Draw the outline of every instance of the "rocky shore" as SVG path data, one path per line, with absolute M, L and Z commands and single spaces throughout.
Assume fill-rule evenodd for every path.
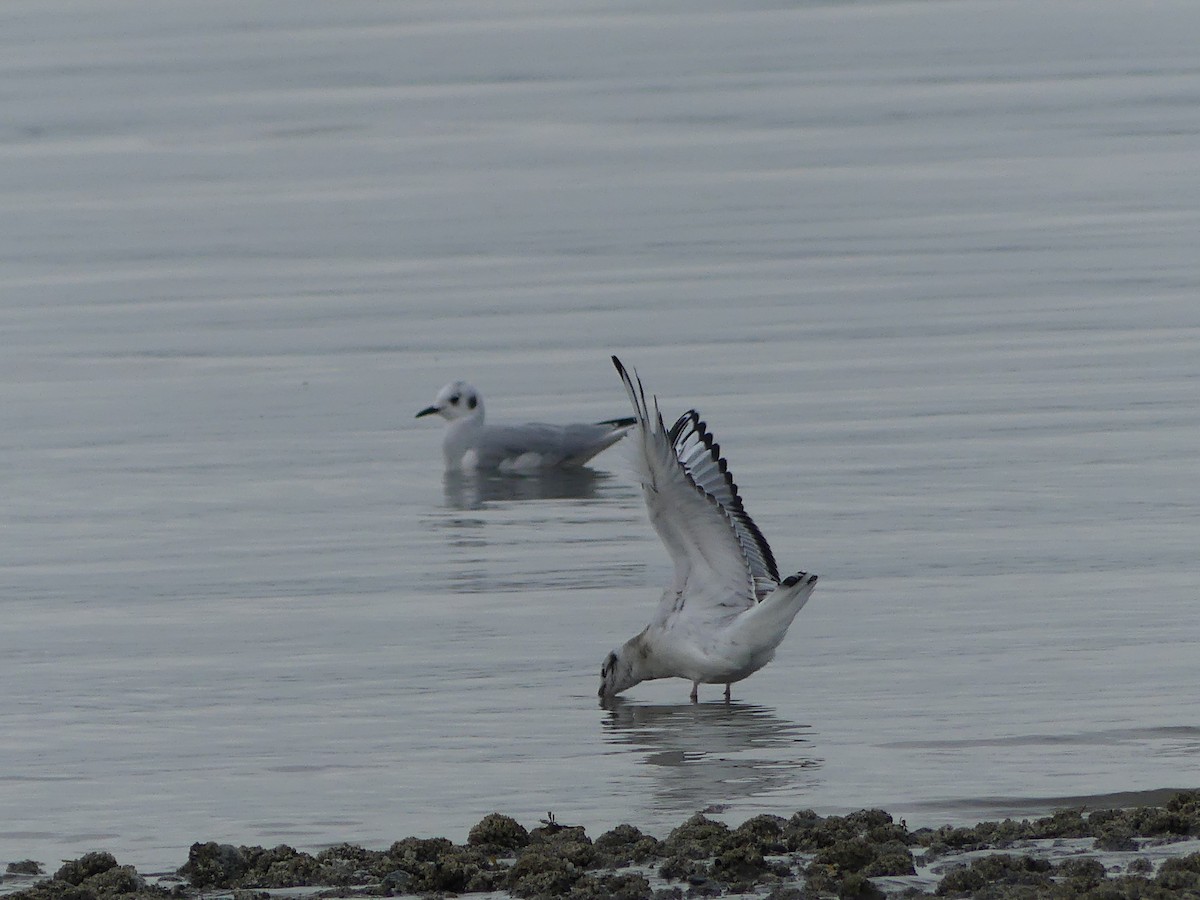
M 482 898 L 572 898 L 578 900 L 677 900 L 723 896 L 797 900 L 801 898 L 964 897 L 999 898 L 1200 898 L 1200 790 L 1174 794 L 1163 806 L 1093 810 L 1067 809 L 1037 820 L 985 822 L 969 828 L 910 829 L 881 809 L 824 817 L 803 810 L 788 818 L 760 814 L 733 828 L 698 813 L 661 840 L 625 824 L 592 839 L 583 827 L 559 823 L 551 816 L 531 830 L 503 814 L 490 814 L 472 828 L 463 846 L 442 838 L 404 838 L 383 851 L 342 844 L 309 854 L 284 845 L 268 849 L 207 842 L 192 845 L 187 860 L 174 875 L 147 877 L 105 852 L 90 853 L 48 874 L 38 861 L 9 862 L 0 889 L 6 900 L 154 900 L 226 897 L 236 900 L 402 896 L 441 897 L 469 894 Z

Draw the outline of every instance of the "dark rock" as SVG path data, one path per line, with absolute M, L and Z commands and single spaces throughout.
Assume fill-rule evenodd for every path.
M 865 877 L 916 874 L 912 852 L 899 839 L 876 843 L 863 836 L 855 836 L 821 847 L 809 867 L 811 877 L 827 880 L 840 880 L 850 873 L 860 873 Z M 880 836 L 896 833 L 888 829 L 869 825 L 870 833 Z M 835 833 L 845 834 L 848 830 L 844 821 L 835 824 Z
M 943 878 L 936 891 L 939 896 L 972 896 L 978 894 L 983 888 L 994 884 L 1011 885 L 1027 885 L 1048 890 L 1052 884 L 1049 874 L 1052 867 L 1049 862 L 1028 856 L 1015 857 L 1008 854 L 996 854 L 973 860 L 969 866 L 951 871 Z
M 322 882 L 337 886 L 361 883 L 358 878 L 367 879 L 372 871 L 386 858 L 386 854 L 378 851 L 370 851 L 356 845 L 342 843 L 323 849 L 315 856 L 322 871 Z M 340 880 L 327 882 L 326 878 L 338 878 L 340 872 L 357 873 L 350 876 L 353 880 L 344 882 Z
M 1082 809 L 1065 809 L 1057 811 L 1050 816 L 1036 820 L 1029 826 L 1026 836 L 1032 839 L 1055 838 L 1081 838 L 1094 836 L 1091 822 L 1084 818 Z
M 913 855 L 910 849 L 898 840 L 872 845 L 873 859 L 862 869 L 862 874 L 867 877 L 912 875 L 916 873 Z
M 257 847 L 243 847 L 239 849 L 247 861 L 247 871 L 241 880 L 241 887 L 277 888 L 313 885 L 319 881 L 320 865 L 313 856 L 285 844 L 268 849 Z
M 751 846 L 743 845 L 726 850 L 714 859 L 709 869 L 709 874 L 712 879 L 744 891 L 754 884 L 779 876 L 778 867 L 768 862 L 758 850 Z M 785 866 L 782 873 L 789 874 Z
M 398 893 L 410 893 L 413 880 L 412 874 L 402 869 L 397 869 L 384 876 L 382 880 L 382 886 L 386 889 L 387 895 Z
M 376 873 L 387 855 L 376 851 L 369 851 L 357 846 L 348 844 L 341 844 L 321 850 L 316 856 L 319 883 L 324 886 L 337 887 L 363 886 L 372 883 L 375 878 L 380 877 Z
M 812 865 L 830 867 L 839 873 L 858 872 L 867 866 L 874 858 L 874 848 L 863 838 L 853 838 L 848 840 L 841 840 L 820 849 L 815 856 Z
M 634 873 L 607 873 L 598 875 L 586 875 L 574 884 L 569 895 L 570 900 L 650 900 L 655 896 L 648 881 L 644 876 Z
M 1106 880 L 1106 868 L 1099 860 L 1087 857 L 1080 857 L 1066 860 L 1054 868 L 1054 874 L 1074 893 L 1081 894 L 1096 887 Z
M 1177 811 L 1159 808 L 1142 808 L 1128 811 L 1130 825 L 1136 835 L 1147 837 L 1170 837 L 1181 839 L 1193 833 L 1197 823 L 1187 815 Z
M 504 871 L 489 853 L 490 846 L 458 847 L 445 838 L 424 839 L 412 837 L 394 843 L 387 853 L 384 862 L 375 862 L 375 870 L 387 869 L 381 873 L 389 886 L 403 884 L 405 891 L 415 893 L 461 892 L 492 890 L 503 880 Z M 408 879 L 397 874 L 404 872 Z
M 911 836 L 914 842 L 928 848 L 924 859 L 931 861 L 944 854 L 991 848 L 1002 849 L 1012 846 L 1017 841 L 1029 839 L 1031 827 L 1027 821 L 1018 822 L 1008 819 L 1001 822 L 990 821 L 981 823 L 971 828 L 960 828 L 944 826 L 932 831 L 924 830 Z
M 704 877 L 708 869 L 701 863 L 687 856 L 680 854 L 670 857 L 660 865 L 658 872 L 661 877 L 669 881 L 686 880 L 696 877 Z
M 34 883 L 29 888 L 7 895 L 5 900 L 117 900 L 122 897 L 137 900 L 164 900 L 171 894 L 163 887 L 148 887 L 146 882 L 133 867 L 118 865 L 114 857 L 105 851 L 86 854 L 78 860 L 66 862 L 52 878 Z
M 561 826 L 555 825 L 536 829 L 530 833 L 528 846 L 522 854 L 529 852 L 539 852 L 565 860 L 577 868 L 584 869 L 591 867 L 597 856 L 594 846 L 583 828 L 578 826 Z
M 1158 886 L 1171 891 L 1195 891 L 1200 892 L 1200 853 L 1194 853 L 1186 856 L 1170 858 L 1164 861 L 1154 879 L 1154 883 Z
M 662 843 L 655 838 L 645 834 L 635 827 L 627 824 L 622 824 L 603 834 L 595 840 L 594 845 L 598 861 L 609 867 L 624 867 L 631 863 L 642 864 L 662 856 Z
M 426 839 L 414 837 L 409 837 L 400 841 L 394 842 L 387 852 L 387 857 L 392 860 L 401 860 L 419 862 L 436 862 L 455 849 L 455 845 L 446 838 L 434 838 Z
M 551 853 L 546 853 L 539 850 L 528 850 L 520 856 L 509 870 L 505 879 L 505 885 L 512 894 L 518 897 L 560 896 L 568 893 L 572 887 L 582 876 L 582 872 L 569 862 Z
M 1127 872 L 1134 874 L 1148 875 L 1152 871 L 1153 867 L 1151 861 L 1145 857 L 1139 857 L 1130 861 L 1127 867 Z
M 780 816 L 762 814 L 747 820 L 735 829 L 733 835 L 735 840 L 748 843 L 762 854 L 781 854 L 788 850 L 784 836 L 788 822 Z
M 883 900 L 886 896 L 885 892 L 860 873 L 850 873 L 842 882 L 837 891 L 837 895 L 840 900 Z
M 804 868 L 803 873 L 805 880 L 805 895 L 816 896 L 836 892 L 844 875 L 834 867 L 823 863 L 812 862 Z
M 698 813 L 670 832 L 663 844 L 664 853 L 672 855 L 683 855 L 693 859 L 701 859 L 715 856 L 727 848 L 730 832 L 727 825 Z
M 847 824 L 874 842 L 887 841 L 907 838 L 908 834 L 907 830 L 904 826 L 895 824 L 892 816 L 884 810 L 876 809 L 865 809 L 849 814 L 845 819 Z
M 1094 827 L 1095 840 L 1094 845 L 1095 849 L 1110 851 L 1129 851 L 1137 849 L 1138 843 L 1134 839 L 1132 827 L 1123 818 L 1104 822 Z
M 1179 791 L 1166 802 L 1165 807 L 1168 811 L 1200 814 L 1200 790 Z
M 526 846 L 529 842 L 529 832 L 512 818 L 496 813 L 488 815 L 471 829 L 468 836 L 468 845 L 492 848 L 496 851 L 512 851 Z
M 5 900 L 97 900 L 96 894 L 88 886 L 77 886 L 65 881 L 54 879 L 49 879 L 37 883 L 26 889 L 12 894 L 5 895 Z
M 813 852 L 836 841 L 829 839 L 826 820 L 810 810 L 804 810 L 796 813 L 789 819 L 785 827 L 783 836 L 786 848 L 790 851 Z
M 805 900 L 806 894 L 800 889 L 791 885 L 776 885 L 762 900 Z
M 43 873 L 40 865 L 37 861 L 31 860 L 9 862 L 6 866 L 6 874 L 25 875 L 38 875 Z
M 218 844 L 214 842 L 195 843 L 191 846 L 187 863 L 178 870 L 178 874 L 186 878 L 195 888 L 229 888 L 234 886 L 246 872 L 248 865 L 244 853 L 238 848 L 228 844 Z
M 499 868 L 491 864 L 472 865 L 464 891 L 465 893 L 497 891 L 501 889 L 507 876 L 507 869 Z
M 86 886 L 99 896 L 106 896 L 130 894 L 144 890 L 146 886 L 145 879 L 140 876 L 132 866 L 123 866 L 117 865 L 90 877 L 85 881 Z
M 695 898 L 708 898 L 721 896 L 724 892 L 720 885 L 705 878 L 698 878 L 689 882 L 689 887 L 686 893 L 686 897 L 690 900 L 695 900 Z
M 788 850 L 802 852 L 813 852 L 845 842 L 859 839 L 869 844 L 913 844 L 918 840 L 909 833 L 904 825 L 895 824 L 889 814 L 881 810 L 869 809 L 856 812 L 844 817 L 834 816 L 823 818 L 808 810 L 796 813 L 786 824 L 783 835 L 783 842 Z
M 118 863 L 111 853 L 105 852 L 91 852 L 77 860 L 65 862 L 55 874 L 54 879 L 78 886 L 87 879 L 116 867 Z

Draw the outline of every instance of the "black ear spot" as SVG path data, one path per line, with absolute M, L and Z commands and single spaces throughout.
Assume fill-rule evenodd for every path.
M 613 670 L 618 660 L 615 653 L 610 653 L 606 658 L 601 669 L 601 677 L 603 678 L 607 676 L 608 672 Z
M 472 394 L 468 396 L 467 403 L 468 408 L 473 410 L 477 407 L 478 403 L 476 396 Z

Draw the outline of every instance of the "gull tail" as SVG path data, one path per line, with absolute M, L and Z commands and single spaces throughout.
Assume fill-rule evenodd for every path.
M 740 636 L 755 646 L 777 646 L 782 640 L 795 617 L 808 601 L 817 583 L 818 575 L 800 572 L 785 579 L 760 602 L 739 616 L 735 627 Z

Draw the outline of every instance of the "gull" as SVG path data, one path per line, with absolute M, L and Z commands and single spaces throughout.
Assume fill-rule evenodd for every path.
M 651 522 L 674 561 L 673 581 L 664 591 L 652 622 L 641 632 L 610 653 L 602 663 L 599 696 L 605 701 L 645 680 L 680 676 L 692 682 L 690 701 L 697 702 L 699 684 L 725 684 L 725 699 L 730 700 L 730 685 L 751 675 L 771 660 L 791 624 L 815 588 L 818 576 L 802 571 L 781 580 L 767 540 L 746 512 L 719 446 L 694 408 L 684 413 L 668 431 L 655 398 L 652 416 L 639 377 L 632 377 L 615 355 L 613 360 L 637 415 L 629 444 Z
M 513 425 L 485 425 L 484 404 L 479 391 L 464 381 L 453 381 L 442 388 L 431 405 L 418 412 L 416 418 L 437 414 L 449 422 L 442 445 L 446 471 L 498 471 L 502 473 L 528 473 L 557 468 L 576 468 L 621 439 L 634 425 L 634 418 L 613 419 L 592 424 L 559 425 L 536 423 Z

